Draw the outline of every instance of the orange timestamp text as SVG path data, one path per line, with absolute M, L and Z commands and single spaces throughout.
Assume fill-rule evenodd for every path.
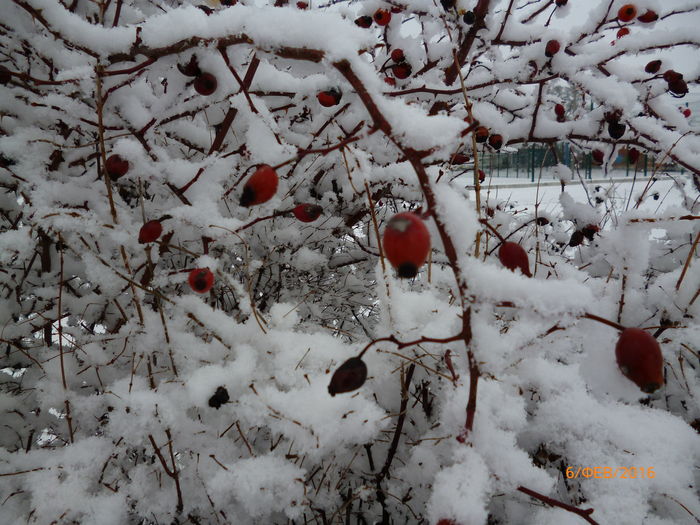
M 568 479 L 586 478 L 605 479 L 653 479 L 656 475 L 653 467 L 644 468 L 640 467 L 574 467 L 570 466 L 565 469 L 565 474 Z

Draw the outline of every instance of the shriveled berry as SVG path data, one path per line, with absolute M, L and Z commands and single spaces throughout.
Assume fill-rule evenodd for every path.
M 334 373 L 328 387 L 328 391 L 331 396 L 341 393 L 351 392 L 361 387 L 367 379 L 367 367 L 360 357 L 353 357 L 344 362 Z
M 643 23 L 651 23 L 657 20 L 658 20 L 659 17 L 657 13 L 651 10 L 647 10 L 644 14 L 641 15 L 636 19 Z
M 645 72 L 650 73 L 648 74 L 653 74 L 657 73 L 660 69 L 662 62 L 661 60 L 655 60 L 648 62 L 646 66 L 645 67 Z
M 571 247 L 575 247 L 579 245 L 583 242 L 584 236 L 583 232 L 578 230 L 577 230 L 573 232 L 573 233 L 568 244 Z
M 623 124 L 615 122 L 608 123 L 608 132 L 611 138 L 616 140 L 621 138 L 624 134 L 626 130 L 626 126 Z
M 371 27 L 373 20 L 371 16 L 361 16 L 354 20 L 356 25 L 363 28 L 367 28 Z
M 230 398 L 228 391 L 223 386 L 219 386 L 215 392 L 208 401 L 209 406 L 218 410 L 222 405 L 229 402 Z
M 12 76 L 10 72 L 6 67 L 0 66 L 0 85 L 4 85 L 8 84 Z
M 198 65 L 197 57 L 193 54 L 188 63 L 184 65 L 178 64 L 177 67 L 178 69 L 183 75 L 191 77 L 196 77 L 202 74 L 202 73 Z
M 593 241 L 594 235 L 600 231 L 600 229 L 597 225 L 593 224 L 589 224 L 582 228 L 581 232 L 589 241 Z

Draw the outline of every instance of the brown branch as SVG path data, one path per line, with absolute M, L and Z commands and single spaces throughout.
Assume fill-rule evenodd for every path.
M 520 486 L 516 489 L 551 506 L 558 507 L 580 516 L 585 520 L 592 525 L 600 525 L 589 516 L 595 511 L 591 508 L 587 509 L 580 509 L 549 497 L 522 486 Z
M 484 20 L 489 9 L 490 5 L 490 0 L 478 0 L 477 4 L 473 11 L 475 16 L 475 21 L 466 34 L 457 52 L 458 62 L 450 64 L 445 73 L 445 83 L 448 87 L 453 84 L 457 78 L 458 74 L 458 70 L 464 62 L 476 38 L 477 32 L 485 27 Z
M 680 287 L 690 265 L 692 259 L 697 247 L 700 240 L 700 233 L 699 231 L 695 238 L 683 268 L 680 276 L 676 284 L 675 289 L 678 291 Z
M 172 440 L 170 430 L 166 429 L 166 435 L 168 438 L 168 445 L 172 463 L 172 470 L 168 467 L 167 463 L 155 441 L 154 437 L 150 433 L 148 436 L 152 446 L 166 474 L 175 482 L 177 497 L 177 501 L 176 510 L 177 514 L 181 513 L 184 505 L 182 495 L 179 479 L 179 472 L 174 457 L 172 446 Z

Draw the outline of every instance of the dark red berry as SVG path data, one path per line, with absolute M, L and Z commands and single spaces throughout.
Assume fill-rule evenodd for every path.
M 623 124 L 615 122 L 608 123 L 608 132 L 611 138 L 616 140 L 621 138 L 624 134 L 626 130 L 626 126 Z
M 188 282 L 193 291 L 201 294 L 206 293 L 212 288 L 214 281 L 214 274 L 208 269 L 202 268 L 192 270 L 189 274 Z
M 650 23 L 656 21 L 659 17 L 657 13 L 651 10 L 647 10 L 644 14 L 640 15 L 637 19 L 641 22 L 646 23 Z
M 152 220 L 145 223 L 140 229 L 138 238 L 138 242 L 142 244 L 156 241 L 162 233 L 163 229 L 161 222 L 157 220 Z
M 562 7 L 567 5 L 568 1 L 569 0 L 555 0 L 555 2 L 558 7 Z
M 555 54 L 559 52 L 560 48 L 560 43 L 556 40 L 551 40 L 547 42 L 545 49 L 545 55 L 550 58 L 554 56 Z
M 205 5 L 197 5 L 196 7 L 201 10 L 208 16 L 210 16 L 214 11 L 213 9 Z
M 178 64 L 177 67 L 178 69 L 183 75 L 191 77 L 196 77 L 202 74 L 202 73 L 198 65 L 197 57 L 193 54 L 188 63 L 184 65 Z
M 2 66 L 0 66 L 0 85 L 4 85 L 8 84 L 12 76 L 8 69 Z
M 396 81 L 395 78 L 387 76 L 385 77 L 384 78 L 384 82 L 391 86 L 395 86 L 396 85 Z
M 292 211 L 295 217 L 302 222 L 312 222 L 316 220 L 321 214 L 323 210 L 321 206 L 313 204 L 308 203 L 304 203 L 296 206 Z
M 499 134 L 494 134 L 490 136 L 489 135 L 488 142 L 489 144 L 493 149 L 498 150 L 502 147 L 503 139 L 501 135 Z
M 621 334 L 616 345 L 615 351 L 617 363 L 622 373 L 639 387 L 644 393 L 652 393 L 664 384 L 663 369 L 663 358 L 659 344 L 653 336 L 644 330 L 636 328 L 627 328 Z
M 478 126 L 474 132 L 476 138 L 476 142 L 478 143 L 482 143 L 486 142 L 489 136 L 489 132 L 487 127 L 482 126 Z
M 469 155 L 458 153 L 452 157 L 452 163 L 455 164 L 464 164 L 468 162 L 470 158 Z
M 486 175 L 483 170 L 479 169 L 478 172 L 479 176 L 478 179 L 480 183 L 483 183 L 485 181 L 486 177 Z
M 108 174 L 111 179 L 115 180 L 122 176 L 126 174 L 129 168 L 129 164 L 127 160 L 124 159 L 120 156 L 115 154 L 110 156 L 106 160 L 105 167 Z
M 666 82 L 672 82 L 676 80 L 683 80 L 683 75 L 673 70 L 668 70 L 664 72 L 663 77 Z
M 383 9 L 379 9 L 374 13 L 373 18 L 376 23 L 381 26 L 386 26 L 390 22 L 391 18 L 391 13 L 388 11 Z
M 351 392 L 361 387 L 367 379 L 367 367 L 360 357 L 353 357 L 344 362 L 334 373 L 329 384 L 328 391 L 331 396 L 341 393 Z
M 209 73 L 203 73 L 195 78 L 193 85 L 195 90 L 201 95 L 208 96 L 212 94 L 216 91 L 217 87 L 217 80 L 215 76 Z
M 371 27 L 373 19 L 369 16 L 362 16 L 355 19 L 355 24 L 358 26 L 363 28 L 367 28 Z
M 585 227 L 581 229 L 581 233 L 590 241 L 594 241 L 593 240 L 595 233 L 599 232 L 600 228 L 596 225 L 592 224 L 590 224 L 585 226 Z
M 564 105 L 560 104 L 556 104 L 554 109 L 557 116 L 558 117 L 563 117 L 565 114 L 565 109 Z
M 660 69 L 662 62 L 661 60 L 653 60 L 648 63 L 645 67 L 645 72 L 652 74 L 653 74 L 657 73 Z
M 526 277 L 532 277 L 529 267 L 529 260 L 526 252 L 519 244 L 511 242 L 505 242 L 500 245 L 498 255 L 499 259 L 504 266 L 512 271 L 519 269 Z
M 633 148 L 629 149 L 627 153 L 628 159 L 631 164 L 635 164 L 638 160 L 640 155 L 640 152 L 636 149 Z
M 604 155 L 603 151 L 596 149 L 592 151 L 592 160 L 598 164 L 602 164 L 604 161 Z
M 583 242 L 584 235 L 582 231 L 577 230 L 573 232 L 573 233 L 568 244 L 571 247 L 575 247 L 579 245 Z
M 392 66 L 392 71 L 395 77 L 399 79 L 405 79 L 411 76 L 412 70 L 411 66 L 406 62 L 401 62 L 403 63 L 396 64 Z
M 616 35 L 616 38 L 619 39 L 625 36 L 630 33 L 630 32 L 629 28 L 625 27 L 620 29 L 619 29 Z
M 676 78 L 668 83 L 668 87 L 669 91 L 673 96 L 677 98 L 681 98 L 685 96 L 688 92 L 688 87 L 686 82 L 681 78 Z
M 303 10 L 304 9 L 308 8 L 308 3 L 306 2 L 300 1 L 296 3 L 296 5 L 298 8 Z
M 392 60 L 395 62 L 401 62 L 405 60 L 405 56 L 403 50 L 399 48 L 395 48 L 397 49 L 392 50 L 390 55 Z

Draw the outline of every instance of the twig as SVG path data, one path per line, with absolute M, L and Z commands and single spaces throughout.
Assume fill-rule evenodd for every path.
M 587 509 L 580 509 L 549 497 L 522 486 L 518 486 L 518 490 L 551 506 L 558 507 L 580 516 L 585 520 L 592 525 L 600 525 L 589 516 L 595 511 L 591 508 Z

